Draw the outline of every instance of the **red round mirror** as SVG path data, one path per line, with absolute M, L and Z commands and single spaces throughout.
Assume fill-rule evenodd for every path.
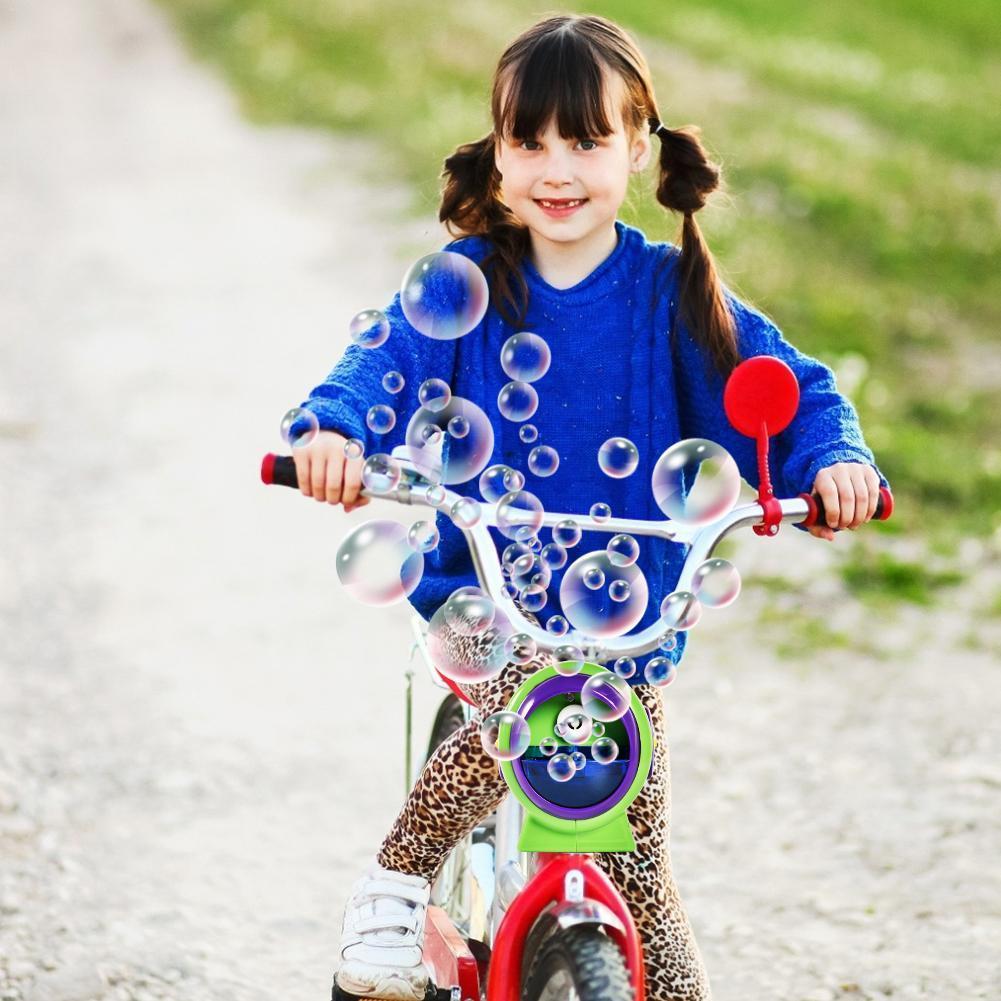
M 724 390 L 724 408 L 731 425 L 744 435 L 757 438 L 764 423 L 769 435 L 775 435 L 787 427 L 796 414 L 799 400 L 799 386 L 795 375 L 788 365 L 777 358 L 768 355 L 752 357 L 739 364 L 730 375 Z

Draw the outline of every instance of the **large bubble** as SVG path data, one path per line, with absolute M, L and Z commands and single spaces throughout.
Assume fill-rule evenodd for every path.
M 647 579 L 636 565 L 618 566 L 612 563 L 606 551 L 594 551 L 580 557 L 565 570 L 560 589 L 560 601 L 565 615 L 575 628 L 590 636 L 607 637 L 622 635 L 638 623 L 644 614 L 648 599 Z M 627 583 L 629 591 L 624 600 L 616 600 L 609 592 L 610 583 L 621 580 Z M 596 576 L 592 571 L 599 571 L 603 578 L 601 586 L 592 589 L 587 582 L 593 582 Z
M 734 459 L 722 446 L 705 439 L 683 439 L 663 452 L 655 465 L 652 476 L 652 489 L 656 503 L 667 516 L 685 525 L 700 526 L 721 518 L 731 510 L 737 501 L 740 489 L 740 474 Z
M 500 673 L 508 663 L 507 643 L 514 631 L 508 618 L 499 607 L 494 606 L 494 618 L 490 625 L 472 638 L 457 632 L 448 625 L 444 604 L 431 616 L 426 637 L 427 648 L 432 662 L 440 673 L 454 681 L 464 684 L 473 684 L 490 679 Z
M 424 568 L 423 554 L 413 551 L 408 538 L 408 527 L 393 521 L 373 520 L 362 523 L 354 529 L 342 540 L 335 557 L 335 569 L 340 582 L 355 599 L 367 605 L 382 606 L 396 603 L 412 593 L 420 581 Z
M 349 334 L 352 342 L 362 348 L 369 349 L 381 346 L 389 336 L 390 330 L 390 324 L 383 312 L 377 309 L 367 309 L 358 313 L 351 321 L 349 328 Z
M 517 490 L 509 493 L 501 498 L 497 511 L 497 527 L 505 537 L 517 541 L 524 541 L 535 535 L 541 526 L 544 516 L 544 511 L 541 501 L 533 494 L 526 490 Z
M 423 407 L 417 411 L 409 421 L 406 433 L 406 441 L 417 463 L 433 467 L 435 463 L 426 459 L 422 464 L 421 453 L 426 449 L 436 449 L 431 432 L 435 428 L 443 435 L 453 417 L 462 416 L 468 422 L 469 430 L 461 439 L 448 435 L 442 449 L 442 469 L 441 482 L 445 484 L 462 483 L 479 475 L 487 465 L 494 446 L 494 433 L 486 414 L 475 404 L 466 399 L 453 396 L 446 405 L 438 409 Z
M 632 474 L 638 466 L 639 460 L 639 454 L 636 445 L 629 439 L 622 437 L 613 437 L 606 440 L 600 447 L 598 453 L 598 464 L 602 471 L 607 475 L 613 478 L 625 478 Z
M 581 696 L 583 710 L 593 719 L 608 722 L 620 719 L 630 709 L 631 690 L 627 680 L 607 670 L 591 675 L 582 687 Z
M 741 579 L 737 568 L 727 560 L 719 558 L 711 558 L 700 565 L 693 575 L 692 589 L 702 604 L 709 607 L 723 607 L 733 602 L 741 591 Z
M 475 262 L 458 253 L 443 251 L 424 256 L 412 265 L 403 279 L 401 290 L 401 307 L 406 318 L 412 326 L 427 337 L 438 340 L 451 340 L 464 336 L 478 325 L 486 312 L 489 300 L 489 288 L 485 277 Z
M 538 380 L 548 371 L 551 360 L 551 354 L 548 344 L 542 337 L 530 332 L 520 332 L 509 337 L 502 347 L 500 356 L 501 366 L 510 379 L 531 383 Z
M 526 421 L 535 414 L 538 406 L 538 395 L 535 389 L 529 383 L 518 381 L 513 381 L 506 384 L 499 392 L 497 400 L 498 408 L 504 417 L 514 422 Z
M 517 713 L 506 710 L 489 715 L 483 722 L 480 731 L 481 742 L 484 749 L 490 756 L 498 760 L 509 761 L 521 756 L 530 747 L 531 737 L 529 725 L 524 718 Z

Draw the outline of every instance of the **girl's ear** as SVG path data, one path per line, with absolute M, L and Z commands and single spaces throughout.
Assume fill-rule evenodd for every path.
M 650 135 L 646 133 L 640 133 L 636 139 L 632 142 L 630 153 L 630 171 L 633 173 L 638 173 L 644 170 L 649 163 L 652 153 L 652 144 Z

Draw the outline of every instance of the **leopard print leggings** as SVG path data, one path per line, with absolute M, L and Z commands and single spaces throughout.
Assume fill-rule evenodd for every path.
M 649 715 L 655 742 L 653 766 L 646 784 L 627 811 L 637 847 L 635 852 L 597 854 L 595 859 L 620 889 L 634 917 L 644 950 L 648 1001 L 709 1001 L 711 993 L 703 962 L 671 872 L 669 844 L 670 791 L 669 763 L 662 692 L 653 686 L 640 685 L 636 690 Z M 430 757 L 376 858 L 384 867 L 433 879 L 454 845 L 495 809 L 508 791 L 496 762 L 481 747 L 478 720 L 472 720 L 448 737 Z M 522 665 L 509 664 L 498 676 L 481 683 L 460 687 L 478 707 L 480 719 L 505 707 L 517 688 L 544 663 L 534 660 Z

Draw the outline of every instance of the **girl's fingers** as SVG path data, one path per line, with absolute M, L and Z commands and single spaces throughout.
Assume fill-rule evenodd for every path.
M 840 515 L 835 527 L 846 528 L 852 525 L 855 515 L 856 502 L 855 488 L 850 471 L 842 467 L 835 476 L 840 506 Z
M 345 463 L 342 451 L 339 449 L 327 457 L 326 465 L 325 490 L 323 495 L 318 499 L 324 499 L 328 503 L 336 505 L 341 501 L 343 473 Z
M 823 502 L 827 524 L 832 529 L 838 527 L 840 512 L 840 497 L 837 485 L 830 470 L 824 469 L 817 475 L 814 485 L 814 489 Z
M 854 491 L 854 499 L 855 505 L 854 516 L 851 522 L 847 527 L 853 530 L 868 520 L 870 507 L 870 494 L 869 487 L 865 473 L 865 467 L 857 463 L 851 470 L 851 479 Z
M 875 469 L 871 466 L 865 466 L 865 476 L 869 491 L 869 503 L 865 520 L 868 521 L 874 517 L 880 496 L 880 479 Z
M 362 483 L 361 476 L 363 461 L 359 459 L 346 460 L 344 467 L 342 501 L 347 511 L 353 508 L 359 500 Z
M 304 449 L 292 449 L 292 455 L 295 465 L 300 492 L 306 497 L 311 497 L 311 484 L 310 480 L 311 472 L 311 456 L 308 450 Z

